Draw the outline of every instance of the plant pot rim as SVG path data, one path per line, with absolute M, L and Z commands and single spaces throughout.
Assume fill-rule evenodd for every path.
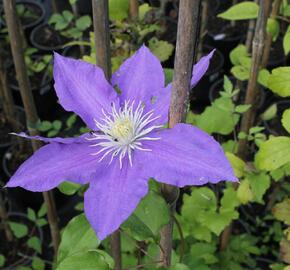
M 12 141 L 5 143 L 0 143 L 0 149 L 3 148 L 8 148 L 12 146 L 14 144 L 13 139 Z M 14 105 L 15 108 L 18 113 L 23 113 L 25 116 L 25 113 L 24 108 L 18 105 Z
M 43 22 L 45 23 L 40 24 L 34 28 L 31 32 L 29 39 L 32 45 L 37 48 L 44 51 L 50 52 L 55 50 L 59 50 L 63 49 L 64 44 L 63 44 L 56 46 L 46 46 L 42 45 L 37 42 L 36 41 L 35 37 L 36 37 L 38 30 L 39 32 L 41 28 L 49 27 L 47 28 L 53 29 L 47 22 Z
M 2 269 L 3 270 L 15 270 L 16 268 L 17 267 L 21 265 L 24 266 L 29 264 L 32 260 L 32 258 L 36 256 L 37 255 L 37 251 L 34 251 L 33 255 L 32 255 L 27 258 L 22 259 L 24 260 L 19 260 L 14 263 L 13 264 Z M 8 212 L 8 218 L 14 216 L 14 217 L 18 217 L 25 218 L 30 221 L 28 218 L 29 217 L 25 214 L 20 212 Z M 35 223 L 35 227 L 38 233 L 39 238 L 42 244 L 43 242 L 43 232 L 41 228 Z
M 22 25 L 24 30 L 31 28 L 36 26 L 44 20 L 46 13 L 44 8 L 42 4 L 39 2 L 31 0 L 17 0 L 16 2 L 16 6 L 18 4 L 27 4 L 37 6 L 41 11 L 41 15 L 34 21 L 30 23 Z M 6 22 L 5 21 L 0 19 L 0 23 L 5 26 L 6 26 Z M 0 8 L 0 10 L 2 14 L 2 10 Z
M 222 27 L 219 32 L 220 33 L 214 34 L 209 27 L 207 34 L 210 38 L 211 38 L 216 42 L 233 42 L 242 40 L 246 35 L 246 33 L 242 32 L 239 31 L 239 34 L 232 37 L 229 37 L 225 36 L 225 38 L 220 39 L 216 39 L 215 36 L 223 34 L 220 31 L 224 30 L 224 27 Z M 225 23 L 225 25 L 230 24 L 230 21 L 224 21 Z M 220 19 L 215 16 L 214 17 L 216 19 Z M 221 18 L 220 20 L 222 20 Z
M 277 136 L 284 136 L 280 134 L 279 134 L 268 125 L 269 121 L 263 120 L 262 121 L 264 126 L 267 131 L 269 131 L 269 133 Z M 289 108 L 290 106 L 290 99 L 287 99 L 283 100 L 279 100 L 270 104 L 268 107 L 270 107 L 275 104 L 277 105 L 280 104 L 289 104 Z M 278 105 L 277 108 L 278 110 Z
M 32 92 L 33 91 L 39 91 L 40 93 L 44 93 L 47 91 L 42 91 L 43 88 L 47 88 L 50 83 L 52 82 L 52 78 L 49 75 L 47 71 L 43 74 L 40 86 L 37 86 L 31 87 Z M 19 86 L 13 83 L 9 83 L 9 87 L 14 91 L 16 91 L 20 92 Z

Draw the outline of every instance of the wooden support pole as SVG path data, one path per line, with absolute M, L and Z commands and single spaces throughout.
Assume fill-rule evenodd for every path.
M 9 36 L 11 44 L 11 48 L 16 72 L 17 80 L 19 85 L 21 97 L 23 102 L 25 113 L 26 113 L 27 125 L 28 130 L 31 135 L 37 135 L 38 133 L 37 129 L 38 117 L 28 77 L 25 63 L 24 58 L 22 42 L 19 26 L 20 26 L 15 7 L 15 0 L 3 0 L 4 8 Z M 47 215 L 51 233 L 54 250 L 56 255 L 58 247 L 60 240 L 60 236 L 57 219 L 57 215 L 52 192 L 44 192 L 43 195 L 47 208 Z M 37 141 L 33 140 L 32 143 L 33 150 L 35 151 L 42 145 Z
M 169 118 L 169 128 L 174 127 L 178 122 L 183 122 L 185 118 L 189 94 L 193 60 L 195 57 L 197 46 L 201 0 L 180 0 L 177 36 L 176 51 L 174 66 L 174 76 L 173 80 Z M 162 192 L 165 199 L 170 206 L 171 210 L 171 221 L 161 229 L 160 235 L 161 233 L 160 246 L 161 250 L 160 255 L 161 266 L 169 267 L 171 263 L 172 241 L 173 217 L 175 209 L 175 204 L 178 194 L 178 188 L 169 185 L 163 184 L 162 187 Z
M 248 82 L 244 104 L 248 104 L 252 106 L 247 112 L 243 114 L 242 119 L 240 131 L 248 134 L 249 130 L 254 123 L 256 116 L 256 105 L 259 97 L 259 93 L 257 85 L 258 76 L 260 68 L 261 68 L 263 52 L 266 32 L 266 28 L 267 20 L 270 8 L 271 0 L 260 0 L 260 9 L 256 25 L 255 33 L 252 46 L 252 59 L 250 73 L 250 77 Z M 247 146 L 247 139 L 240 139 L 238 146 L 238 156 L 246 161 L 248 151 Z
M 273 37 L 272 36 L 270 33 L 266 33 L 266 37 L 264 49 L 263 54 L 262 62 L 261 66 L 264 68 L 268 65 L 269 58 L 272 44 Z M 279 12 L 279 9 L 281 5 L 282 1 L 283 0 L 275 0 L 273 4 L 270 18 L 275 19 Z
M 96 62 L 99 67 L 103 69 L 104 72 L 107 79 L 111 78 L 111 61 L 110 42 L 109 21 L 108 0 L 92 0 L 93 14 L 93 19 L 95 39 L 96 53 Z
M 110 40 L 109 17 L 109 13 L 108 0 L 92 0 L 94 30 L 96 51 L 96 62 L 99 67 L 102 68 L 108 81 L 110 80 L 111 74 L 111 63 Z M 121 248 L 120 233 L 118 229 L 117 231 L 112 234 L 110 238 L 111 254 L 115 262 L 114 270 L 121 270 L 122 266 L 121 255 Z
M 246 96 L 244 104 L 252 104 L 251 108 L 243 115 L 240 130 L 243 132 L 248 133 L 254 122 L 256 115 L 256 104 L 259 94 L 257 85 L 258 75 L 261 65 L 265 38 L 266 26 L 268 16 L 270 7 L 271 0 L 260 0 L 260 9 L 256 25 L 253 42 L 252 43 L 252 60 L 251 67 L 250 76 L 246 92 Z M 225 250 L 228 246 L 230 239 L 232 231 L 232 224 L 229 224 L 222 233 L 220 239 L 220 250 Z M 238 147 L 238 156 L 246 161 L 248 150 L 247 140 L 239 140 Z M 234 184 L 234 188 L 238 188 L 236 184 Z
M 138 19 L 139 13 L 139 7 L 138 0 L 130 0 L 129 5 L 129 9 L 130 19 L 133 20 L 134 20 Z
M 13 234 L 9 225 L 8 220 L 8 215 L 5 206 L 4 200 L 2 196 L 1 191 L 0 192 L 0 224 L 2 223 L 5 236 L 6 240 L 9 242 L 13 241 Z

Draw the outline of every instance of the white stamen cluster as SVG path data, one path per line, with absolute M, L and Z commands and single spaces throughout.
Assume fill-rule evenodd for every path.
M 120 170 L 122 167 L 122 160 L 127 154 L 131 167 L 132 165 L 132 154 L 134 150 L 151 151 L 151 149 L 143 148 L 142 141 L 149 140 L 156 140 L 161 139 L 146 136 L 152 131 L 162 127 L 161 125 L 149 125 L 161 116 L 154 117 L 154 112 L 152 109 L 144 114 L 144 107 L 141 102 L 134 109 L 134 101 L 125 101 L 125 105 L 117 110 L 114 102 L 112 105 L 112 112 L 110 113 L 103 112 L 104 117 L 100 121 L 94 120 L 98 131 L 90 133 L 93 135 L 87 140 L 98 141 L 98 143 L 91 145 L 92 147 L 97 146 L 103 147 L 97 152 L 91 155 L 97 155 L 104 153 L 99 160 L 100 163 L 106 156 L 111 155 L 110 162 L 111 163 L 115 157 L 119 156 Z

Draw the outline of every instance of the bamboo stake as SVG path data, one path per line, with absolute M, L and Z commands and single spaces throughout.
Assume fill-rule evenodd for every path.
M 12 54 L 21 95 L 24 106 L 25 111 L 27 120 L 27 126 L 28 130 L 31 135 L 37 135 L 38 133 L 36 128 L 38 121 L 38 117 L 31 90 L 24 59 L 21 35 L 20 34 L 18 19 L 15 8 L 15 0 L 3 0 L 4 8 L 6 19 L 9 36 L 11 43 Z M 47 207 L 47 215 L 51 233 L 53 246 L 56 255 L 58 247 L 60 240 L 60 234 L 58 228 L 57 215 L 52 192 L 43 192 L 43 196 Z M 34 152 L 42 145 L 37 141 L 32 141 L 32 145 Z
M 110 40 L 109 21 L 108 4 L 108 0 L 92 0 L 93 13 L 94 29 L 95 38 L 96 54 L 96 62 L 98 66 L 102 68 L 104 72 L 107 79 L 111 78 L 111 63 Z
M 248 32 L 247 30 L 246 46 L 247 52 L 249 53 L 251 52 L 253 37 L 254 37 L 254 33 L 255 29 L 256 21 L 257 20 L 253 19 L 249 21 Z M 258 4 L 258 0 L 254 0 L 256 1 L 254 2 Z
M 109 17 L 109 13 L 108 0 L 92 0 L 94 29 L 96 52 L 96 62 L 98 66 L 102 68 L 108 81 L 110 80 L 111 74 L 111 63 L 110 40 Z M 113 258 L 115 262 L 114 270 L 121 270 L 122 266 L 121 254 L 121 250 L 120 231 L 118 230 L 112 234 L 110 238 L 111 252 Z
M 272 40 L 273 38 L 271 34 L 272 33 L 267 33 L 266 36 L 265 44 L 264 49 L 262 61 L 262 66 L 263 68 L 267 66 L 269 60 L 270 52 L 272 44 Z M 283 0 L 275 0 L 273 4 L 272 9 L 271 16 L 269 16 L 273 19 L 275 19 L 279 12 L 279 9 L 281 5 L 282 1 Z
M 267 20 L 270 8 L 271 0 L 260 0 L 260 9 L 259 14 L 256 25 L 255 33 L 252 46 L 252 61 L 251 65 L 250 76 L 247 87 L 245 101 L 244 103 L 252 105 L 250 109 L 245 113 L 243 114 L 242 119 L 240 132 L 241 131 L 248 134 L 249 130 L 254 123 L 256 115 L 256 105 L 259 94 L 257 84 L 258 74 L 261 67 L 262 61 L 263 51 L 265 39 L 266 29 Z M 247 146 L 247 140 L 244 139 L 239 141 L 238 148 L 238 153 L 239 157 L 245 160 L 247 156 L 248 151 Z
M 8 216 L 7 212 L 5 208 L 5 204 L 3 199 L 2 197 L 1 190 L 0 192 L 0 220 L 2 220 L 3 227 L 6 239 L 8 242 L 12 242 L 13 240 L 13 235 L 10 227 L 8 221 Z
M 4 66 L 5 64 L 1 52 L 0 55 L 0 95 L 2 103 L 4 114 L 9 123 L 15 116 L 15 105 L 13 99 L 12 94 L 8 86 L 7 81 L 6 67 Z M 13 128 L 15 128 L 14 125 Z
M 134 20 L 138 19 L 139 13 L 139 7 L 138 0 L 130 0 L 129 5 L 129 9 L 130 19 L 133 20 Z
M 199 40 L 198 44 L 197 59 L 199 59 L 202 57 L 203 49 L 203 39 L 206 33 L 207 27 L 208 18 L 209 10 L 209 4 L 208 0 L 203 0 L 202 3 L 202 10 L 200 27 Z
M 250 129 L 254 122 L 256 115 L 256 106 L 257 98 L 259 94 L 257 84 L 258 75 L 261 65 L 265 36 L 267 19 L 269 12 L 271 0 L 260 0 L 260 8 L 255 30 L 254 38 L 252 44 L 252 59 L 250 75 L 246 93 L 245 104 L 252 104 L 251 108 L 243 115 L 242 120 L 241 127 L 241 131 L 248 133 Z M 232 222 L 222 233 L 220 239 L 220 250 L 225 250 L 229 243 L 232 231 Z M 247 140 L 240 140 L 238 146 L 238 156 L 245 160 L 247 156 Z M 237 184 L 233 186 L 237 189 Z
M 176 52 L 174 66 L 174 76 L 173 80 L 169 118 L 169 128 L 173 128 L 175 124 L 184 121 L 185 118 L 189 92 L 193 60 L 196 52 L 198 35 L 201 0 L 180 0 L 179 9 L 179 14 L 177 35 Z M 170 206 L 171 214 L 171 219 L 169 223 L 162 228 L 160 233 L 161 237 L 160 242 L 160 259 L 162 266 L 169 267 L 171 262 L 172 242 L 173 218 L 175 210 L 175 205 L 178 195 L 178 189 L 172 186 L 163 184 L 162 187 L 162 192 L 165 199 Z

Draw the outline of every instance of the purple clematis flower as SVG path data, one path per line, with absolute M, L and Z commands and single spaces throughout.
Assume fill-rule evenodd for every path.
M 28 160 L 24 162 L 8 182 L 7 187 L 15 187 L 19 186 L 32 191 L 46 191 L 57 186 L 62 182 L 67 180 L 82 184 L 89 183 L 89 188 L 84 195 L 85 213 L 100 240 L 115 231 L 132 213 L 141 199 L 148 193 L 148 179 L 152 177 L 160 182 L 181 187 L 188 185 L 202 185 L 208 183 L 216 183 L 222 180 L 237 181 L 220 145 L 209 135 L 197 128 L 186 124 L 177 124 L 173 129 L 164 129 L 163 125 L 168 121 L 171 83 L 165 88 L 163 71 L 159 60 L 143 45 L 134 55 L 125 61 L 112 77 L 111 84 L 107 82 L 101 69 L 94 65 L 82 61 L 70 59 L 54 54 L 54 71 L 55 89 L 63 109 L 77 113 L 92 131 L 77 138 L 55 138 L 31 137 L 22 133 L 18 136 L 41 140 L 48 143 L 33 154 Z M 200 60 L 194 67 L 191 83 L 192 87 L 196 85 L 208 68 L 210 60 L 214 51 Z M 121 90 L 121 94 L 117 94 L 112 86 L 116 86 Z

